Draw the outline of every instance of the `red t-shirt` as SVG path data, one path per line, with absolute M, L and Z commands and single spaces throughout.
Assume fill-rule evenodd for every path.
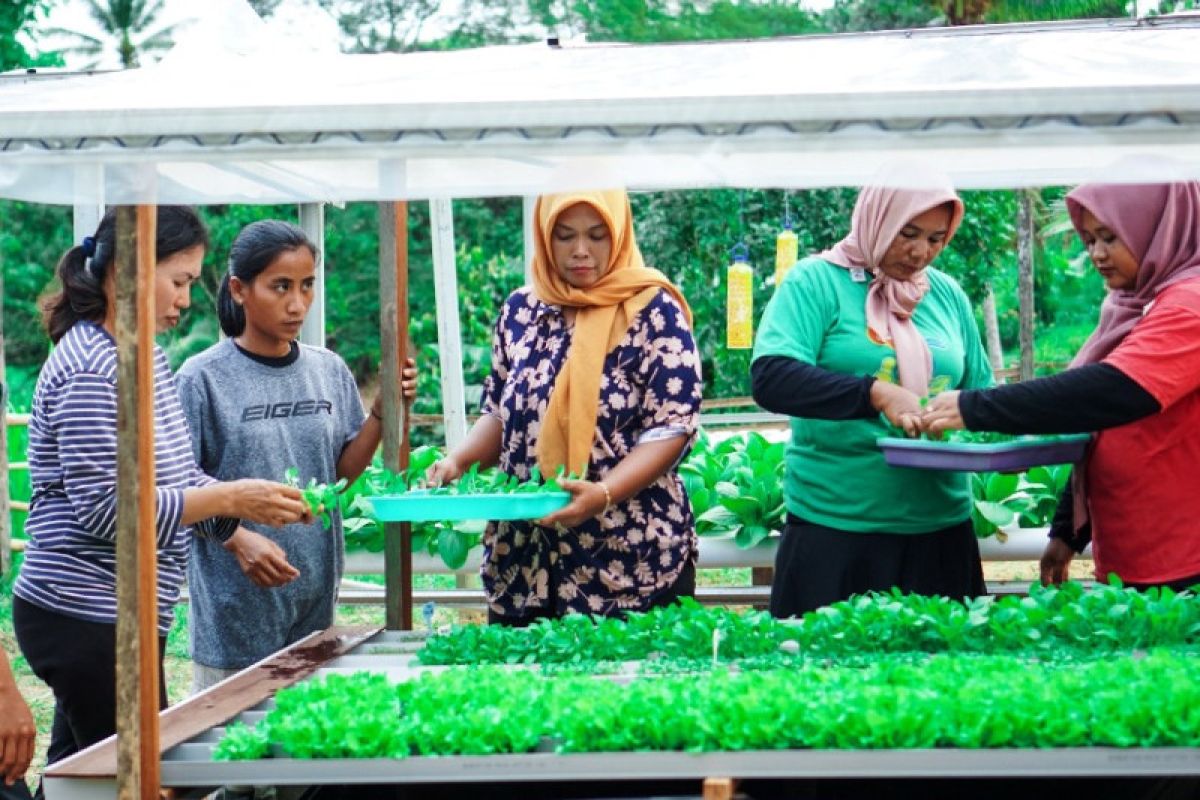
M 1087 468 L 1087 489 L 1093 528 L 1093 555 L 1098 579 L 1105 580 L 1110 572 L 1131 583 L 1163 583 L 1200 574 L 1200 279 L 1192 279 L 1164 289 L 1141 320 L 1104 360 L 1131 378 L 1159 401 L 1163 411 L 1130 424 L 1100 432 Z

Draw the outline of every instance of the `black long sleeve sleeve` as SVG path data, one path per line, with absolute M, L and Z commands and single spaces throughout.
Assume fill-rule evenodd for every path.
M 1063 540 L 1077 553 L 1081 553 L 1091 541 L 1091 525 L 1089 520 L 1078 533 L 1074 530 L 1073 499 L 1072 483 L 1068 482 L 1059 499 L 1049 531 L 1049 538 L 1055 538 Z
M 785 356 L 765 356 L 755 360 L 751 367 L 753 399 L 765 410 L 790 416 L 834 420 L 840 420 L 875 417 L 879 412 L 870 403 L 870 388 L 875 379 L 870 376 L 853 376 L 835 372 Z
M 964 391 L 959 397 L 959 409 L 968 429 L 1018 434 L 1055 434 L 1090 432 L 1126 424 L 1161 411 L 1160 403 L 1135 381 L 1112 365 L 1097 363 L 1065 371 L 1056 375 L 983 390 Z

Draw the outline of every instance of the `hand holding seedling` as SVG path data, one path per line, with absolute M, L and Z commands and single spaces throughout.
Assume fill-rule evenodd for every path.
M 452 457 L 445 457 L 434 463 L 426 472 L 425 479 L 428 485 L 437 487 L 453 483 L 462 475 L 463 470 Z
M 537 521 L 537 524 L 549 527 L 559 525 L 566 527 L 575 527 L 605 511 L 609 502 L 609 494 L 601 483 L 563 478 L 558 481 L 559 487 L 572 495 L 570 502 L 562 508 Z
M 260 479 L 241 479 L 229 482 L 234 493 L 229 516 L 238 517 L 274 527 L 278 527 L 308 519 L 309 512 L 305 505 L 300 491 L 296 487 Z
M 308 512 L 305 522 L 319 516 L 324 527 L 329 527 L 332 521 L 330 510 L 337 507 L 339 495 L 348 483 L 344 478 L 333 484 L 326 484 L 318 483 L 315 478 L 311 478 L 308 485 L 300 491 Z M 285 471 L 285 481 L 288 485 L 299 489 L 300 485 L 298 470 L 293 467 Z
M 944 432 L 952 430 L 960 430 L 966 427 L 960 411 L 959 402 L 960 391 L 950 390 L 939 394 L 928 401 L 921 416 L 920 421 L 921 428 L 933 438 L 940 438 Z
M 875 380 L 870 387 L 870 401 L 873 407 L 886 417 L 889 423 L 898 428 L 902 429 L 907 436 L 916 438 L 921 432 L 921 417 L 922 409 L 920 399 L 915 393 L 903 387 L 880 380 Z

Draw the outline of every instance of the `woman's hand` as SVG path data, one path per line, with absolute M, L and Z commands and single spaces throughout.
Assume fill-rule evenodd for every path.
M 457 480 L 464 471 L 452 457 L 445 457 L 431 465 L 426 472 L 425 477 L 427 484 L 431 486 L 441 486 Z
M 230 516 L 246 519 L 262 524 L 277 527 L 297 522 L 311 521 L 311 511 L 303 500 L 300 489 L 272 481 L 257 479 L 240 479 L 227 484 L 232 493 Z
M 891 424 L 904 430 L 905 434 L 911 437 L 919 436 L 921 429 L 921 410 L 920 398 L 913 392 L 903 387 L 880 380 L 874 380 L 870 390 L 870 400 L 873 407 L 885 416 Z
M 414 358 L 407 358 L 405 367 L 402 371 L 401 380 L 401 392 L 405 401 L 410 402 L 415 399 L 418 380 Z M 383 393 L 379 391 L 374 400 L 370 411 L 371 415 L 382 421 L 383 417 Z
M 235 556 L 242 571 L 255 585 L 265 588 L 272 588 L 286 585 L 301 574 L 288 560 L 285 551 L 276 543 L 261 534 L 239 526 L 231 538 L 222 545 Z
M 949 430 L 960 430 L 966 427 L 960 411 L 959 402 L 960 391 L 950 390 L 938 394 L 927 403 L 921 416 L 921 425 L 923 430 L 935 438 L 940 438 L 941 434 Z
M 36 731 L 31 711 L 17 690 L 5 657 L 0 653 L 0 671 L 0 725 L 0 780 L 10 786 L 25 775 L 34 753 Z
M 559 485 L 572 495 L 570 502 L 564 507 L 535 522 L 537 524 L 549 527 L 557 526 L 574 527 L 604 512 L 608 504 L 609 493 L 597 482 L 577 480 L 559 479 Z
M 1041 584 L 1046 585 L 1057 585 L 1066 581 L 1069 576 L 1069 566 L 1075 554 L 1072 548 L 1064 540 L 1057 538 L 1051 538 L 1045 548 L 1039 562 Z
M 404 398 L 410 402 L 416 397 L 418 379 L 414 359 L 409 357 L 406 361 L 405 368 L 402 372 L 401 387 Z

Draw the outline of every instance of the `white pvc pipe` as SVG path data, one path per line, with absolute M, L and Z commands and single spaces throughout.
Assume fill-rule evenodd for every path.
M 465 439 L 468 424 L 465 405 L 465 389 L 462 365 L 462 343 L 458 299 L 452 205 L 449 198 L 437 198 L 430 201 L 435 297 L 442 385 L 443 412 L 447 450 L 451 450 Z

